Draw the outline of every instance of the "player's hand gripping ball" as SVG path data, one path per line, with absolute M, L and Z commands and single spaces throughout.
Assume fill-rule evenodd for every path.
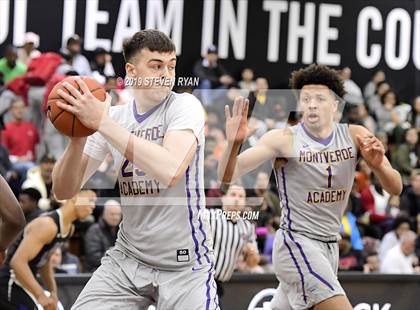
M 84 100 L 94 99 L 88 97 L 92 95 L 98 100 L 102 102 L 107 99 L 107 95 L 105 89 L 97 82 L 93 79 L 88 77 L 75 77 L 71 76 L 66 78 L 55 86 L 50 93 L 48 97 L 48 107 L 47 114 L 54 127 L 63 134 L 70 137 L 85 137 L 94 133 L 98 129 L 87 127 L 82 123 L 74 112 L 63 108 L 63 104 L 67 104 L 67 107 L 75 109 L 77 104 L 85 104 Z M 85 94 L 81 85 L 77 82 L 77 78 L 82 79 L 91 94 Z M 68 87 L 70 86 L 65 87 L 65 83 L 69 84 L 74 88 Z M 60 90 L 65 92 L 60 94 Z

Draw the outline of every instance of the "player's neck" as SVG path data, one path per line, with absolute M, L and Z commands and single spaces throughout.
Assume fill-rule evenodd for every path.
M 140 114 L 146 113 L 147 112 L 151 109 L 163 101 L 158 101 L 145 98 L 145 97 L 139 92 L 134 95 L 134 96 L 136 107 L 137 112 Z
M 67 230 L 77 218 L 76 209 L 76 207 L 70 202 L 69 204 L 65 204 L 64 206 L 60 208 L 61 213 L 62 213 L 64 229 L 67 231 Z
M 308 133 L 312 136 L 318 139 L 326 139 L 331 136 L 331 135 L 333 131 L 333 123 L 330 124 L 321 128 L 322 127 L 315 127 L 315 128 L 304 123 L 302 123 L 302 125 L 307 133 Z

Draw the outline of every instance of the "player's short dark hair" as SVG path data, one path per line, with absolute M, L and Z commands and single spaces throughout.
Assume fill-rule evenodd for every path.
M 130 62 L 135 55 L 143 49 L 148 49 L 153 52 L 168 53 L 175 52 L 176 49 L 174 44 L 170 38 L 164 33 L 158 30 L 152 29 L 145 29 L 147 30 L 142 30 L 136 33 L 130 38 L 125 41 L 123 45 L 123 54 L 126 62 Z
M 305 85 L 309 85 L 313 84 L 326 86 L 336 94 L 340 97 L 343 97 L 345 93 L 343 82 L 339 76 L 337 71 L 328 67 L 329 66 L 314 64 L 308 66 L 292 72 L 289 82 L 291 88 L 298 90 L 302 89 Z
M 38 203 L 38 202 L 42 197 L 40 193 L 37 189 L 33 188 L 28 188 L 21 190 L 19 194 L 22 195 L 27 195 L 33 202 Z

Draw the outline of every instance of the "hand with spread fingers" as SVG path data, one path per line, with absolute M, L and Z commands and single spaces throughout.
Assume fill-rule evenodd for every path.
M 98 131 L 103 119 L 107 114 L 112 98 L 107 92 L 105 101 L 103 103 L 93 95 L 86 84 L 80 77 L 76 77 L 75 80 L 79 86 L 80 90 L 78 90 L 69 83 L 65 82 L 62 85 L 67 89 L 68 93 L 60 89 L 57 92 L 67 103 L 58 100 L 57 106 L 73 114 L 87 127 Z
M 361 154 L 371 168 L 379 168 L 384 158 L 385 154 L 385 149 L 381 141 L 374 136 L 374 135 L 369 133 L 364 135 L 356 135 L 359 145 Z
M 237 97 L 234 102 L 231 115 L 230 111 L 229 106 L 225 105 L 226 127 L 226 133 L 227 141 L 230 143 L 240 144 L 248 137 L 249 133 L 248 122 L 247 118 L 249 103 L 248 99 L 241 97 Z

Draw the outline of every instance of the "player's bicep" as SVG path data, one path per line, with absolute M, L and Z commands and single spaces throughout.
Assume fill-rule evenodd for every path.
M 174 130 L 168 131 L 165 135 L 163 143 L 163 147 L 170 153 L 170 157 L 173 161 L 173 165 L 175 165 L 176 171 L 175 177 L 177 177 L 184 174 L 188 166 L 191 162 L 197 149 L 197 139 L 195 135 L 192 130 L 188 129 L 182 130 Z
M 35 258 L 39 253 L 43 246 L 47 244 L 53 240 L 57 232 L 57 229 L 51 218 L 47 217 L 41 217 L 34 220 L 26 227 L 23 238 L 12 259 L 12 266 L 14 261 L 19 261 L 28 262 Z
M 274 158 L 285 156 L 287 150 L 286 146 L 290 145 L 289 140 L 289 135 L 283 130 L 272 130 L 263 135 L 258 142 L 256 146 L 250 148 L 241 153 L 237 158 L 237 167 L 238 171 L 235 173 L 239 177 L 246 173 L 248 173 L 267 161 L 276 159 Z

